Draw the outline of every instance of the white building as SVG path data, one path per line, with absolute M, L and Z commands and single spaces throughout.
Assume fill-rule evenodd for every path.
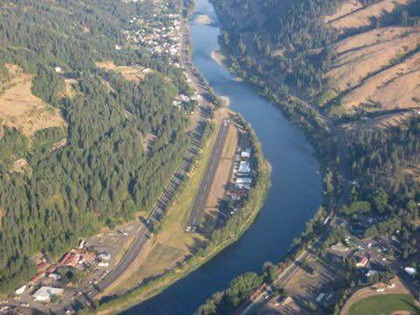
M 49 302 L 54 295 L 62 295 L 64 292 L 64 290 L 60 288 L 56 288 L 47 286 L 42 286 L 40 289 L 35 292 L 33 296 L 36 301 L 45 302 Z
M 111 254 L 106 252 L 102 252 L 104 253 L 100 253 L 98 256 L 98 258 L 104 261 L 109 261 L 111 258 Z
M 241 152 L 241 157 L 244 158 L 250 158 L 251 154 L 251 148 L 249 148 Z
M 251 170 L 250 165 L 248 161 L 241 161 L 239 167 L 238 172 L 241 173 L 245 174 L 249 174 Z
M 251 184 L 252 182 L 252 178 L 248 177 L 240 177 L 236 179 L 236 183 L 239 184 Z

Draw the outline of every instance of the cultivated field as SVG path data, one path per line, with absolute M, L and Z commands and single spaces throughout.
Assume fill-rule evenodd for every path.
M 117 66 L 111 61 L 105 61 L 101 62 L 96 62 L 96 66 L 99 68 L 103 68 L 104 69 L 113 71 L 120 74 L 127 80 L 134 82 L 139 82 L 143 80 L 147 74 L 151 71 L 150 69 L 139 66 Z
M 28 74 L 24 73 L 20 67 L 12 65 L 6 65 L 9 71 L 9 80 L 0 87 L 0 118 L 1 124 L 18 129 L 25 135 L 29 137 L 33 136 L 36 131 L 46 128 L 55 127 L 65 127 L 66 123 L 58 109 L 53 108 L 37 97 L 33 95 L 31 89 L 33 76 Z

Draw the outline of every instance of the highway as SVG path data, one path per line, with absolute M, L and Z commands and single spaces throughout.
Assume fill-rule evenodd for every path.
M 170 205 L 172 200 L 182 181 L 198 154 L 208 117 L 212 106 L 204 97 L 209 91 L 203 80 L 193 66 L 190 60 L 190 56 L 186 47 L 189 41 L 189 28 L 184 26 L 183 47 L 182 52 L 181 63 L 189 78 L 190 82 L 203 97 L 199 104 L 199 108 L 200 118 L 194 130 L 190 131 L 191 140 L 190 147 L 187 151 L 186 155 L 178 169 L 172 177 L 170 183 L 161 195 L 152 211 L 144 224 L 140 227 L 134 240 L 119 263 L 109 273 L 109 274 L 96 285 L 87 285 L 80 289 L 81 295 L 75 300 L 71 302 L 70 298 L 58 306 L 58 309 L 53 309 L 54 313 L 61 314 L 65 313 L 65 309 L 71 308 L 77 310 L 86 305 L 94 306 L 93 301 L 94 297 L 114 283 L 119 278 L 120 278 L 130 265 L 136 260 L 153 231 L 153 226 L 158 222 L 162 221 Z M 228 123 L 221 126 L 215 147 L 220 149 L 213 150 L 211 160 L 217 166 L 227 135 L 228 127 Z M 211 180 L 213 180 L 216 166 L 214 169 Z M 187 21 L 183 20 L 183 25 L 187 25 Z M 207 186 L 202 189 L 206 190 Z
M 220 161 L 224 145 L 226 141 L 230 125 L 230 121 L 225 119 L 219 128 L 217 137 L 210 157 L 208 162 L 204 176 L 202 180 L 193 205 L 188 222 L 187 228 L 187 232 L 196 230 L 197 225 L 199 225 L 200 220 L 204 212 L 205 207 L 216 172 L 219 161 Z

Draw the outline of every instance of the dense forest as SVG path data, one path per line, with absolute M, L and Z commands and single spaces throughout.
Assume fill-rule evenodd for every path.
M 82 236 L 92 235 L 105 225 L 110 227 L 133 218 L 136 213 L 148 213 L 181 161 L 188 144 L 188 138 L 184 131 L 189 122 L 182 112 L 172 106 L 173 99 L 180 93 L 188 93 L 189 88 L 179 70 L 170 66 L 166 60 L 153 58 L 139 48 L 116 51 L 115 45 L 126 46 L 122 32 L 133 12 L 147 12 L 147 3 L 140 5 L 111 0 L 91 1 L 80 0 L 38 1 L 17 0 L 12 2 L 0 0 L 0 48 L 1 82 L 7 82 L 7 64 L 19 65 L 26 73 L 34 75 L 32 93 L 61 111 L 67 124 L 66 128 L 51 128 L 37 131 L 33 137 L 25 137 L 20 130 L 3 126 L 0 141 L 0 263 L 0 289 L 4 292 L 14 288 L 36 272 L 30 256 L 37 252 L 42 252 L 52 259 L 67 250 Z M 94 61 L 111 60 L 120 65 L 140 65 L 156 70 L 140 82 L 128 81 L 118 74 L 98 69 Z M 73 87 L 78 92 L 70 97 L 64 93 L 64 81 L 67 77 L 77 82 Z M 24 158 L 29 163 L 24 172 L 12 172 L 13 161 Z M 149 137 L 156 139 L 147 151 L 143 143 Z M 61 72 L 54 71 L 55 67 L 61 67 Z M 64 139 L 64 145 L 56 146 Z

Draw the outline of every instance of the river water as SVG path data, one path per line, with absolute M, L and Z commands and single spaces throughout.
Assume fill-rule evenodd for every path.
M 180 315 L 193 314 L 200 305 L 215 292 L 225 289 L 235 277 L 249 271 L 260 272 L 265 261 L 278 262 L 286 253 L 293 239 L 303 231 L 305 224 L 313 215 L 321 203 L 322 185 L 318 171 L 319 165 L 313 154 L 313 149 L 298 128 L 290 124 L 277 107 L 258 95 L 257 91 L 247 83 L 235 81 L 228 72 L 211 58 L 211 53 L 218 45 L 219 27 L 207 25 L 196 25 L 192 23 L 193 39 L 193 60 L 196 66 L 218 94 L 229 97 L 231 108 L 235 111 L 241 113 L 252 126 L 262 144 L 264 154 L 272 166 L 272 185 L 264 206 L 256 221 L 244 235 L 239 242 L 228 248 L 215 258 L 185 278 L 179 281 L 157 296 L 125 312 L 128 315 L 140 314 L 149 315 L 161 314 Z M 206 0 L 197 0 L 196 8 L 197 13 L 206 14 L 216 19 L 212 5 Z

